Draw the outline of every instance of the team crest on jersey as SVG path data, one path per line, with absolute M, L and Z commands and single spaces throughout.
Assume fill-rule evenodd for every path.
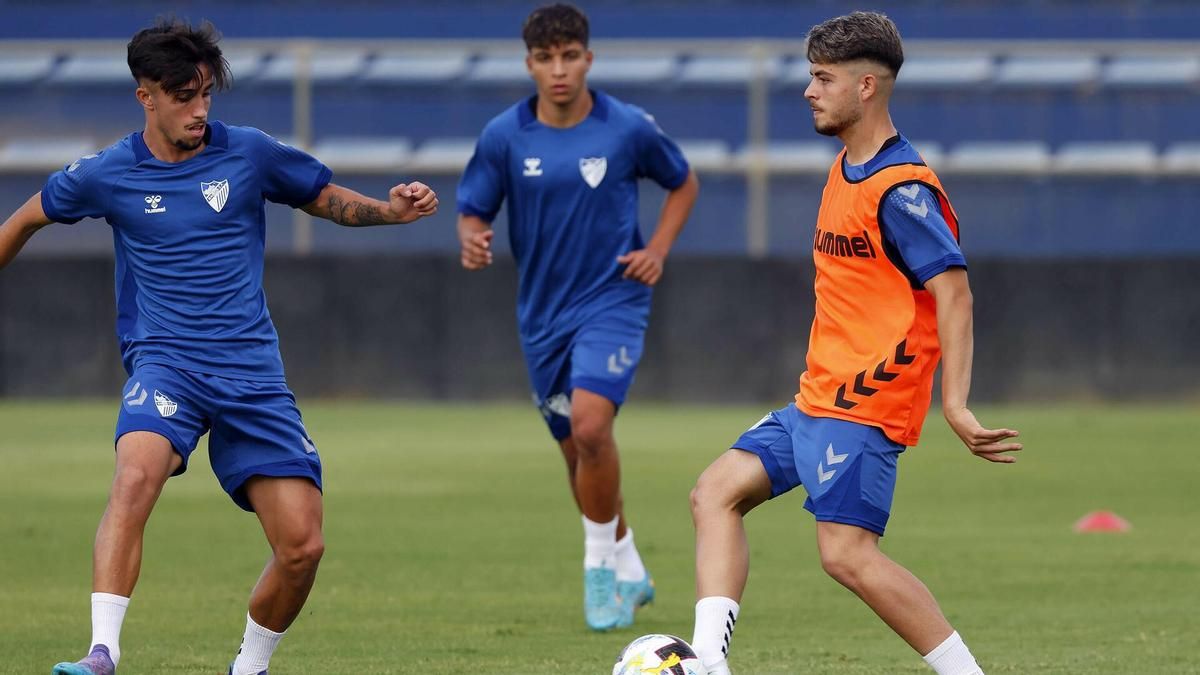
M 529 177 L 535 177 L 543 175 L 543 171 L 541 167 L 541 159 L 534 157 L 524 158 L 524 167 L 523 175 Z
M 606 173 L 607 161 L 605 157 L 580 158 L 580 170 L 583 178 L 590 187 L 595 188 L 601 183 Z
M 201 187 L 202 193 L 207 203 L 218 213 L 222 210 L 227 201 L 229 193 L 229 185 L 228 180 L 221 180 L 210 182 L 202 182 Z
M 155 404 L 161 416 L 165 418 L 174 415 L 177 411 L 179 405 L 167 396 L 155 389 L 154 396 Z

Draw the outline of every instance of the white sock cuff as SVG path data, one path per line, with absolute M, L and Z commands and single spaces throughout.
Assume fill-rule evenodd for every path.
M 101 602 L 116 605 L 126 609 L 130 601 L 129 597 L 105 593 L 91 593 L 91 602 Z
M 247 626 L 250 630 L 254 631 L 267 638 L 279 638 L 286 634 L 286 630 L 282 632 L 275 632 L 258 624 L 253 619 L 248 611 L 247 616 Z
M 955 631 L 940 644 L 923 657 L 927 664 L 931 666 L 940 675 L 976 675 L 982 672 L 959 634 Z
M 725 610 L 732 613 L 736 620 L 740 607 L 739 603 L 731 598 L 720 596 L 708 596 L 697 601 L 696 606 L 697 612 L 702 611 L 712 607 Z
M 586 538 L 609 539 L 615 543 L 616 539 L 616 532 L 619 521 L 619 516 L 614 518 L 609 522 L 603 523 L 592 521 L 585 516 L 581 516 Z
M 633 529 L 627 525 L 625 536 L 616 541 L 616 546 L 618 551 L 625 549 L 633 545 Z

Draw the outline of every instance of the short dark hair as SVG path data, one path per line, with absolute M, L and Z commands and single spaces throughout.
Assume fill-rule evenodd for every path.
M 589 39 L 589 24 L 586 15 L 574 5 L 558 3 L 537 8 L 527 17 L 523 25 L 522 36 L 528 50 L 566 44 L 577 41 L 587 48 Z
M 157 83 L 166 93 L 174 93 L 200 77 L 200 64 L 208 65 L 215 89 L 224 89 L 232 80 L 228 64 L 217 43 L 221 38 L 214 25 L 206 20 L 197 28 L 175 18 L 160 18 L 154 26 L 142 30 L 133 36 L 127 47 L 127 61 L 133 77 L 139 81 L 145 80 Z
M 810 62 L 835 64 L 860 59 L 870 60 L 887 67 L 894 76 L 898 74 L 904 60 L 901 38 L 898 29 L 892 20 L 882 13 L 857 11 L 850 14 L 831 19 L 813 27 L 807 37 L 807 56 Z

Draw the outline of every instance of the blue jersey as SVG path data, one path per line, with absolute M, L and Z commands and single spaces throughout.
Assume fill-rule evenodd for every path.
M 923 286 L 926 281 L 953 267 L 966 267 L 966 261 L 942 211 L 942 202 L 927 185 L 917 182 L 896 185 L 883 197 L 879 213 L 880 227 L 887 243 L 897 252 L 905 267 L 905 274 Z M 883 145 L 875 157 L 861 165 L 843 164 L 843 173 L 848 181 L 860 181 L 886 167 L 901 164 L 925 164 L 922 158 L 904 136 L 898 134 Z
M 284 375 L 277 335 L 269 315 L 262 285 L 266 199 L 299 208 L 313 201 L 333 176 L 328 168 L 306 153 L 280 143 L 258 129 L 228 126 L 211 121 L 205 137 L 207 145 L 198 155 L 176 164 L 154 159 L 139 131 L 95 155 L 88 155 L 49 177 L 41 193 L 42 209 L 51 220 L 70 224 L 86 217 L 103 218 L 113 227 L 118 340 L 126 370 L 131 373 L 140 365 L 159 364 L 196 372 L 248 380 L 283 381 Z
M 518 320 L 523 341 L 534 348 L 577 328 L 584 320 L 616 305 L 629 305 L 645 316 L 650 308 L 650 287 L 625 278 L 617 257 L 644 247 L 638 223 L 637 179 L 647 176 L 669 191 L 681 186 L 690 170 L 678 147 L 643 110 L 599 92 L 592 92 L 594 104 L 588 118 L 567 130 L 544 125 L 536 119 L 536 96 L 522 101 L 497 116 L 484 128 L 457 190 L 458 212 L 492 222 L 506 197 L 510 243 L 519 269 Z

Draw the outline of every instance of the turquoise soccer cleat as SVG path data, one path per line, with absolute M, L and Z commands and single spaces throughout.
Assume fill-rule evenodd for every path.
M 622 628 L 630 626 L 634 623 L 634 617 L 637 609 L 652 602 L 655 597 L 655 588 L 653 580 L 648 571 L 641 581 L 618 581 L 617 586 L 617 592 L 620 600 L 621 617 L 616 627 Z
M 88 656 L 78 662 L 73 663 L 65 662 L 57 664 L 52 671 L 52 675 L 115 675 L 115 666 L 112 661 L 108 647 L 104 645 L 96 645 Z
M 617 627 L 621 619 L 621 604 L 617 592 L 617 584 L 615 570 L 598 566 L 597 568 L 586 568 L 584 574 L 584 603 L 585 619 L 589 628 L 596 631 L 608 631 Z

